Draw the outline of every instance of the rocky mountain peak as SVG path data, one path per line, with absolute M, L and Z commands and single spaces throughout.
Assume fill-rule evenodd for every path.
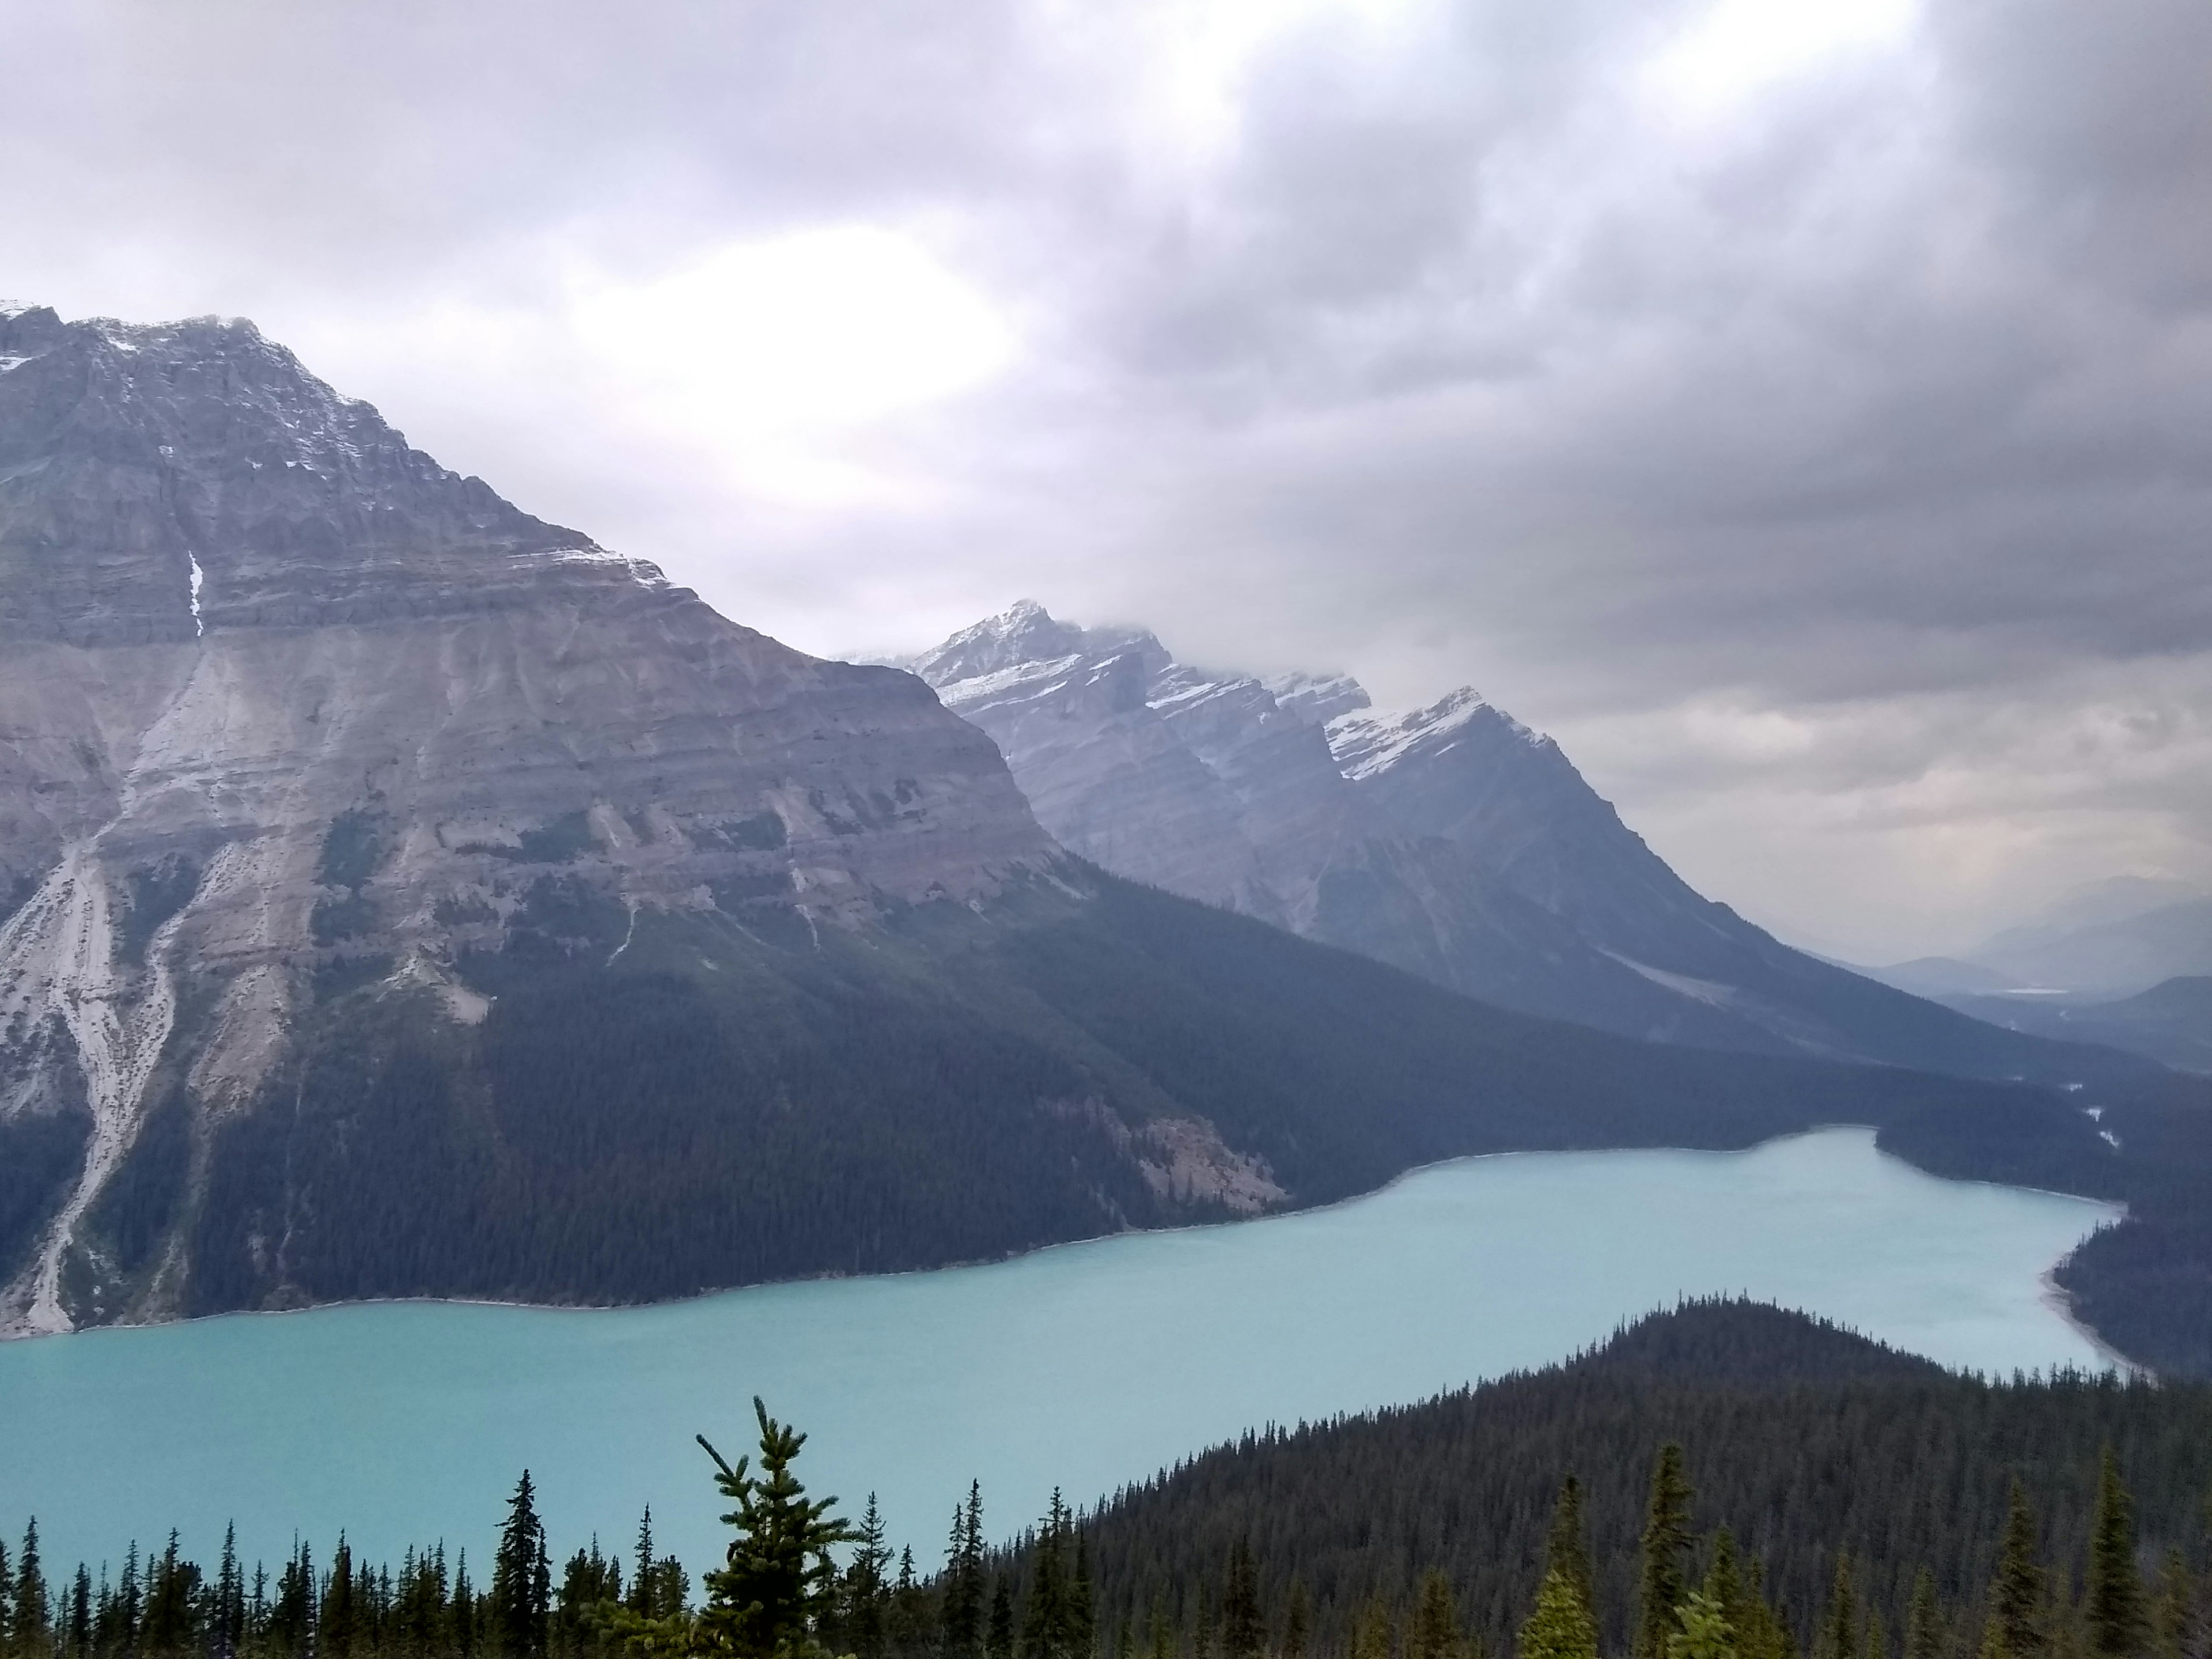
M 525 514 L 478 479 L 457 474 L 414 447 L 368 404 L 341 395 L 246 319 L 207 318 L 148 325 L 96 319 L 66 323 L 48 307 L 0 313 L 0 636 L 93 644 L 191 640 L 233 627 L 283 627 L 501 609 L 549 587 L 596 590 L 611 601 L 635 600 L 667 587 L 653 566 L 606 553 L 581 534 Z

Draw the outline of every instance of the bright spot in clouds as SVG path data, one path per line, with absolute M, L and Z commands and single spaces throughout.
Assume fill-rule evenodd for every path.
M 1686 115 L 1711 115 L 1831 59 L 1893 46 L 1908 38 L 1918 16 L 1918 0 L 1717 0 L 1652 66 L 1653 82 L 1665 100 Z
M 782 431 L 853 427 L 956 394 L 982 382 L 1011 358 L 1013 332 L 992 306 L 913 240 L 889 229 L 849 225 L 727 245 L 667 275 L 636 284 L 596 279 L 577 283 L 569 317 L 577 338 L 612 378 L 629 384 L 672 423 L 708 438 L 720 431 L 746 439 Z

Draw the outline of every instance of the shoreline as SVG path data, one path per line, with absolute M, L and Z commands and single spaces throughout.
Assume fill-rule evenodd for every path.
M 1804 1126 L 1733 1148 L 1667 1146 L 1528 1148 L 1462 1154 L 1409 1166 L 1373 1188 L 1321 1203 L 1278 1209 L 1255 1215 L 1153 1228 L 1133 1228 L 1050 1242 L 997 1257 L 970 1259 L 866 1273 L 830 1272 L 712 1287 L 678 1296 L 625 1302 L 540 1302 L 481 1295 L 392 1295 L 312 1303 L 288 1308 L 235 1309 L 177 1318 L 114 1322 L 60 1332 L 20 1332 L 0 1335 L 3 1346 L 252 1318 L 272 1318 L 382 1307 L 497 1308 L 530 1313 L 589 1316 L 668 1309 L 787 1287 L 844 1281 L 891 1281 L 918 1276 L 1010 1266 L 1057 1251 L 1105 1246 L 1123 1239 L 1188 1235 L 1328 1213 L 1376 1200 L 1417 1177 L 1456 1166 L 1516 1158 L 1684 1153 L 1717 1158 L 1739 1158 L 1817 1135 L 1850 1131 L 1864 1133 L 1876 1153 L 1930 1181 L 2059 1198 L 2126 1215 L 2125 1205 L 2076 1194 L 1979 1178 L 1941 1176 L 1879 1146 L 1879 1125 L 1837 1121 Z M 2152 1375 L 2073 1315 L 2069 1297 L 2053 1275 L 2080 1245 L 2077 1240 L 2039 1273 L 2039 1300 L 2107 1362 L 2130 1374 Z

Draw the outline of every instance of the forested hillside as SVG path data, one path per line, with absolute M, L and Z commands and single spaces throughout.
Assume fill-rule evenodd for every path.
M 437 994 L 370 963 L 336 974 L 255 1109 L 210 1130 L 204 1190 L 192 1193 L 157 1115 L 90 1224 L 127 1272 L 153 1273 L 171 1231 L 188 1238 L 187 1312 L 392 1294 L 480 1295 L 541 1301 L 642 1299 L 802 1273 L 892 1270 L 1004 1255 L 1058 1239 L 1330 1200 L 1374 1188 L 1409 1166 L 1455 1155 L 1519 1149 L 1651 1146 L 1733 1147 L 1826 1121 L 1865 1121 L 1944 1147 L 1972 1176 L 2109 1192 L 2119 1162 L 2077 1109 L 2055 1091 L 1879 1069 L 1658 1047 L 1480 1006 L 1400 971 L 1087 870 L 1080 896 L 1041 884 L 991 906 L 913 905 L 873 933 L 818 927 L 770 905 L 690 916 L 640 914 L 549 879 L 510 917 L 506 948 L 465 957 L 459 975 L 489 1006 L 479 1025 L 436 1018 Z

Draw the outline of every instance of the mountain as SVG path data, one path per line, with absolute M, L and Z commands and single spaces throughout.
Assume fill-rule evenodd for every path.
M 131 325 L 0 312 L 0 1328 L 12 1334 L 373 1296 L 450 1295 L 604 1303 L 806 1273 L 896 1269 L 994 1256 L 1055 1240 L 1337 1199 L 1436 1158 L 1528 1146 L 1743 1144 L 1816 1121 L 1865 1121 L 1932 1167 L 2104 1192 L 2129 1165 L 2058 1093 L 1776 1057 L 1664 1048 L 1486 1006 L 1396 969 L 1100 872 L 1041 828 L 994 745 L 905 672 L 816 660 L 722 617 L 649 566 L 532 516 L 437 463 L 242 321 Z M 1066 679 L 1075 703 L 1134 700 L 1127 778 L 1158 788 L 1127 833 L 1169 850 L 1198 822 L 1283 824 L 1358 846 L 1378 806 L 1334 765 L 1321 719 L 1350 689 L 1246 690 L 1142 663 Z M 1291 840 L 1260 837 L 1186 866 L 1224 894 L 1328 910 Z M 1499 874 L 1454 898 L 1568 948 L 1580 936 Z M 1393 843 L 1391 872 L 1462 868 L 1443 838 Z M 978 640 L 967 681 L 1029 666 L 1001 641 Z M 1559 863 L 1532 849 L 1515 878 L 1540 884 Z M 1462 726 L 1531 750 L 1494 717 Z
M 1953 1006 L 1992 1024 L 2057 1040 L 2094 1043 L 2136 1054 L 2182 1071 L 2212 1074 L 2212 976 L 2177 976 L 2130 997 L 2112 1000 L 2057 996 L 1956 994 L 1945 998 Z
M 2201 896 L 2088 923 L 2038 922 L 2004 931 L 1970 953 L 1972 962 L 1995 969 L 2017 986 L 2044 988 L 2085 995 L 2116 998 L 2140 992 L 2174 977 L 2212 975 L 2212 898 Z
M 1985 1077 L 2080 1081 L 2140 1070 L 2118 1057 L 2042 1046 L 1792 949 L 1683 883 L 1590 787 L 1559 747 L 1465 688 L 1409 714 L 1381 714 L 1350 677 L 1297 675 L 1267 681 L 1191 668 L 1142 629 L 1080 629 L 1027 601 L 957 634 L 908 665 L 998 744 L 1041 822 L 1061 843 L 1111 872 L 1364 954 L 1492 1003 L 1653 1040 L 1720 1048 L 1876 1061 Z

